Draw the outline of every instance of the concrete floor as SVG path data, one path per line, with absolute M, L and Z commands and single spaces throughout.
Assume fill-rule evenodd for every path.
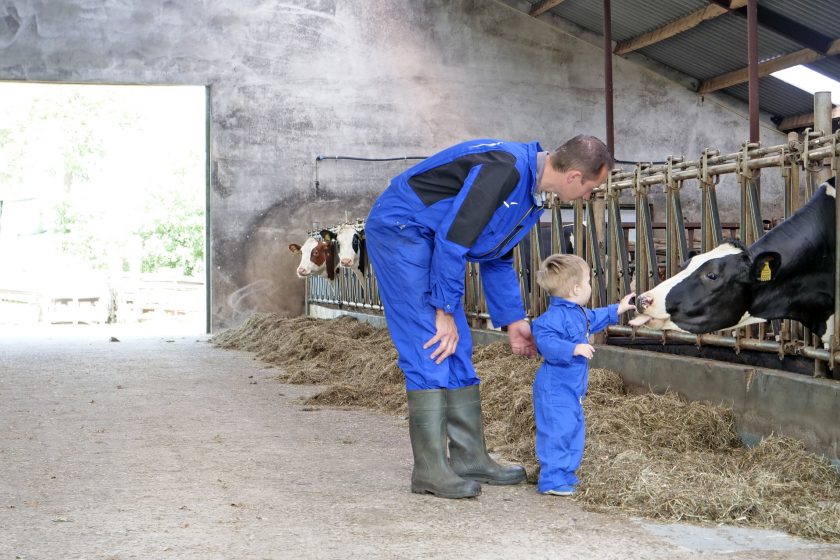
M 477 500 L 449 501 L 408 492 L 411 458 L 405 419 L 367 411 L 344 411 L 302 405 L 301 398 L 318 391 L 316 387 L 282 385 L 271 378 L 277 374 L 246 353 L 215 349 L 204 335 L 165 335 L 126 331 L 110 327 L 59 327 L 46 330 L 2 329 L 0 339 L 0 559 L 87 559 L 466 558 L 501 558 L 684 559 L 834 559 L 840 557 L 840 546 L 807 542 L 776 532 L 651 522 L 622 516 L 589 513 L 569 499 L 537 496 L 533 486 L 487 487 Z

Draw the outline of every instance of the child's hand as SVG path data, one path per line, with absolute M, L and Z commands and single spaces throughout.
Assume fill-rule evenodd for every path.
M 573 356 L 583 356 L 588 359 L 592 359 L 595 350 L 593 346 L 589 344 L 583 343 L 576 345 L 573 352 Z
M 618 315 L 622 314 L 628 311 L 635 310 L 635 303 L 630 303 L 631 299 L 635 298 L 636 293 L 629 293 L 620 301 L 618 309 Z

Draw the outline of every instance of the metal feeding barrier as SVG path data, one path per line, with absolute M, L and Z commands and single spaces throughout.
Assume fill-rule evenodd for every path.
M 800 178 L 805 178 L 803 203 L 810 199 L 821 183 L 840 169 L 839 133 L 826 135 L 808 130 L 800 137 L 792 132 L 786 144 L 768 147 L 746 142 L 738 152 L 722 155 L 716 150 L 706 149 L 696 161 L 670 156 L 664 163 L 650 164 L 639 163 L 630 171 L 614 170 L 603 185 L 595 190 L 592 200 L 565 205 L 550 197 L 545 203 L 544 221 L 529 231 L 528 239 L 514 249 L 514 264 L 525 309 L 531 319 L 547 309 L 548 296 L 535 281 L 540 262 L 549 254 L 568 250 L 567 236 L 571 239 L 574 253 L 586 259 L 592 271 L 592 307 L 617 301 L 631 290 L 641 294 L 679 271 L 679 266 L 694 254 L 709 251 L 730 236 L 750 246 L 775 224 L 762 219 L 760 201 L 760 172 L 765 169 L 777 169 L 784 183 L 784 220 L 790 217 L 800 206 Z M 657 338 L 662 341 L 754 351 L 814 359 L 815 375 L 824 375 L 826 364 L 832 371 L 840 355 L 840 297 L 835 297 L 834 332 L 827 347 L 798 322 L 786 320 L 699 335 L 618 324 L 607 329 L 609 337 Z M 322 304 L 363 312 L 382 312 L 374 271 L 369 267 L 361 281 L 353 272 L 342 268 L 333 282 L 321 277 L 307 279 L 306 300 L 308 304 Z M 463 308 L 473 328 L 490 328 L 478 264 L 467 262 Z M 717 198 L 720 178 L 727 175 L 734 176 L 740 189 L 740 212 L 738 222 L 721 222 Z M 694 184 L 699 188 L 699 219 L 687 222 L 682 205 L 683 194 Z M 664 221 L 653 220 L 654 197 L 664 209 Z M 835 296 L 840 295 L 840 270 L 835 271 Z M 836 229 L 840 241 L 840 205 L 836 205 Z M 630 211 L 633 220 L 624 220 Z

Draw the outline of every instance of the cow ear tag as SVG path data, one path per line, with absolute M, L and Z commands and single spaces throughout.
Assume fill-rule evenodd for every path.
M 770 269 L 769 261 L 765 261 L 762 268 L 760 272 L 759 279 L 762 282 L 769 282 L 772 278 L 771 267 Z

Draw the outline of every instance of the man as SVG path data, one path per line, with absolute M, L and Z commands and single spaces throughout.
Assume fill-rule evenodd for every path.
M 537 143 L 514 143 L 486 138 L 458 144 L 424 160 L 393 179 L 374 204 L 366 223 L 367 248 L 377 279 L 390 334 L 399 354 L 398 363 L 406 378 L 410 436 L 414 458 L 411 491 L 449 498 L 473 497 L 480 493 L 480 484 L 517 484 L 526 478 L 522 466 L 502 467 L 487 456 L 480 404 L 479 381 L 472 364 L 472 336 L 461 304 L 467 260 L 478 263 L 492 324 L 506 328 L 513 353 L 532 358 L 537 352 L 521 299 L 517 276 L 512 265 L 512 250 L 538 220 L 543 211 L 543 193 L 555 193 L 564 201 L 590 197 L 591 191 L 605 180 L 614 162 L 605 145 L 595 137 L 580 135 L 548 153 Z M 445 450 L 449 434 L 449 461 Z

